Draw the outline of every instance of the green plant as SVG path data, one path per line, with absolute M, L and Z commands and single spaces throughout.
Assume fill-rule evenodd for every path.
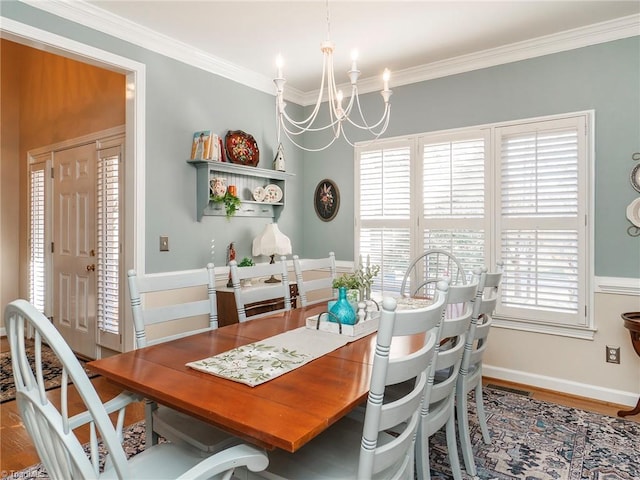
M 240 207 L 241 203 L 240 199 L 234 195 L 230 194 L 227 190 L 224 195 L 219 196 L 213 195 L 210 198 L 212 202 L 219 203 L 224 203 L 225 207 L 226 218 L 229 219 L 234 216 L 237 211 Z
M 238 267 L 244 267 L 253 266 L 255 265 L 252 259 L 248 257 L 244 257 L 238 265 Z
M 349 274 L 350 273 L 345 273 L 340 276 L 334 279 L 332 284 L 333 288 L 339 288 L 344 287 L 350 290 L 354 289 L 356 290 L 360 288 L 360 283 L 358 278 L 355 273 Z
M 374 279 L 380 271 L 380 267 L 377 265 L 369 266 L 365 267 L 361 265 L 359 268 L 352 273 L 345 273 L 333 280 L 333 288 L 345 287 L 349 290 L 359 290 L 365 288 L 370 289 L 373 283 Z

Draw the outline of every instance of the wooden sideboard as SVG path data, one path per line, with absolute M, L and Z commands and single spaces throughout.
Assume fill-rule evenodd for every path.
M 216 291 L 219 328 L 234 323 L 238 323 L 238 317 L 233 289 L 229 287 L 217 287 Z M 247 317 L 264 313 L 284 308 L 284 298 L 280 298 L 266 301 L 248 304 L 245 309 Z M 298 291 L 296 283 L 290 283 L 290 292 L 292 308 L 296 308 L 297 302 Z

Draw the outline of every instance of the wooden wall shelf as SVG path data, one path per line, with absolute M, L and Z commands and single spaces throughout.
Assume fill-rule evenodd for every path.
M 210 180 L 216 177 L 226 177 L 226 185 L 236 185 L 239 197 L 242 203 L 235 216 L 274 218 L 276 222 L 286 202 L 286 181 L 296 176 L 291 173 L 228 163 L 197 160 L 186 161 L 197 169 L 196 187 L 196 217 L 199 222 L 203 216 L 225 216 L 225 209 L 223 204 L 210 202 Z M 269 184 L 274 184 L 279 186 L 283 193 L 282 201 L 277 203 L 257 202 L 253 199 L 253 190 L 259 186 L 263 187 Z

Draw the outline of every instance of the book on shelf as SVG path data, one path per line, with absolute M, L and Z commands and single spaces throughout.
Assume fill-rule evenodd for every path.
M 211 146 L 213 138 L 212 130 L 196 131 L 193 136 L 193 140 L 191 150 L 191 159 L 196 160 L 207 160 L 211 158 L 212 148 Z

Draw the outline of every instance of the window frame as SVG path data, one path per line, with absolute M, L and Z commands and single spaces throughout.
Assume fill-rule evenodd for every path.
M 410 233 L 411 243 L 411 259 L 422 253 L 424 225 L 425 220 L 422 205 L 423 148 L 425 144 L 433 144 L 440 140 L 462 139 L 482 134 L 486 140 L 485 175 L 485 265 L 494 270 L 501 261 L 500 247 L 501 229 L 500 213 L 501 203 L 500 175 L 501 171 L 499 133 L 516 128 L 533 131 L 534 125 L 555 122 L 559 124 L 574 123 L 584 127 L 584 132 L 579 132 L 578 171 L 578 201 L 577 226 L 579 246 L 578 257 L 582 262 L 578 275 L 579 293 L 578 311 L 573 322 L 567 323 L 549 321 L 552 312 L 540 315 L 519 315 L 511 309 L 504 309 L 499 301 L 494 318 L 494 325 L 498 327 L 592 340 L 596 331 L 593 310 L 593 267 L 594 263 L 593 240 L 594 236 L 592 212 L 594 212 L 594 131 L 595 111 L 588 110 L 452 129 L 379 140 L 373 144 L 366 142 L 357 143 L 354 150 L 354 259 L 367 254 L 360 249 L 360 230 L 368 223 L 360 218 L 360 155 L 368 151 L 405 145 L 410 147 L 411 203 Z M 383 227 L 384 219 L 377 223 Z M 446 220 L 436 223 L 447 224 Z

